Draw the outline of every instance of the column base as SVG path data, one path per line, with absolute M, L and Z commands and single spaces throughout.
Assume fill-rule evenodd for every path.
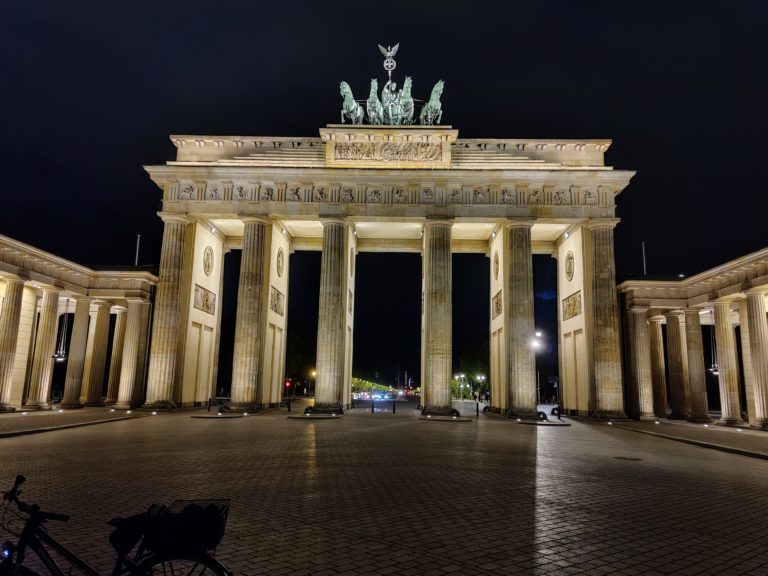
M 443 407 L 426 406 L 421 409 L 421 416 L 435 416 L 452 417 L 456 417 L 460 416 L 459 411 L 451 406 Z
M 528 421 L 538 421 L 542 419 L 540 416 L 538 411 L 534 410 L 514 409 L 510 408 L 507 412 L 506 417 L 511 420 Z
M 708 416 L 692 416 L 688 418 L 687 417 L 687 421 L 693 423 L 711 423 L 715 421 L 714 419 Z
M 653 421 L 657 420 L 657 417 L 652 414 L 646 413 L 644 414 L 640 414 L 637 418 L 637 420 L 642 421 Z
M 720 426 L 739 427 L 744 427 L 749 425 L 739 418 L 735 417 L 731 417 L 729 418 L 722 418 L 716 421 L 716 425 Z
M 178 407 L 175 402 L 167 400 L 161 400 L 159 401 L 155 401 L 150 403 L 146 403 L 139 408 L 142 410 L 171 410 Z
M 219 410 L 223 409 L 225 411 L 229 410 L 229 411 L 242 413 L 249 412 L 255 412 L 259 410 L 261 406 L 255 403 L 231 403 L 227 406 L 216 406 Z M 212 409 L 214 406 L 212 404 Z
M 63 402 L 59 404 L 60 408 L 68 410 L 75 409 L 80 409 L 84 407 L 81 403 L 77 402 L 73 402 L 67 403 Z
M 310 415 L 315 414 L 319 415 L 328 414 L 343 414 L 343 409 L 340 403 L 336 402 L 337 403 L 316 403 L 315 405 L 306 407 L 303 414 L 308 414 Z
M 596 420 L 627 420 L 629 419 L 626 414 L 622 411 L 618 410 L 597 410 L 592 413 L 591 417 Z
M 51 405 L 46 402 L 38 403 L 25 404 L 23 408 L 28 411 L 49 411 L 53 409 Z

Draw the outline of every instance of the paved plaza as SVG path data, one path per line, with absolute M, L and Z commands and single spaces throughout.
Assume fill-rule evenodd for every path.
M 521 425 L 486 415 L 460 422 L 423 421 L 404 405 L 395 414 L 358 409 L 337 420 L 290 420 L 285 409 L 239 418 L 190 418 L 204 411 L 161 414 L 23 436 L 0 438 L 0 480 L 5 488 L 18 472 L 28 476 L 24 498 L 47 509 L 72 515 L 69 525 L 51 525 L 52 532 L 106 575 L 113 560 L 106 519 L 142 511 L 151 503 L 194 498 L 227 497 L 232 499 L 232 512 L 217 556 L 238 575 L 539 574 L 768 574 L 768 460 L 702 448 L 600 423 L 570 419 L 568 428 Z M 745 430 L 741 438 L 759 448 L 768 442 L 765 435 Z M 21 423 L 23 416 L 0 417 L 0 429 L 6 431 L 12 418 Z M 737 431 L 716 429 L 711 432 L 736 437 Z M 97 412 L 81 412 L 81 421 L 92 420 Z

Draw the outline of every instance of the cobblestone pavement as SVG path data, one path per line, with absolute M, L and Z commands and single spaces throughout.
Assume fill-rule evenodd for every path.
M 768 574 L 768 461 L 679 443 L 603 424 L 572 420 L 570 427 L 527 426 L 486 417 L 460 422 L 433 422 L 417 419 L 413 410 L 398 410 L 397 414 L 356 410 L 337 420 L 287 419 L 285 409 L 241 418 L 195 419 L 181 412 L 0 440 L 0 486 L 9 485 L 17 472 L 28 476 L 24 497 L 46 509 L 72 515 L 68 526 L 51 524 L 50 531 L 106 575 L 114 558 L 107 540 L 109 517 L 143 511 L 149 503 L 194 498 L 227 497 L 233 499 L 229 522 L 217 556 L 239 575 L 303 575 L 596 574 L 646 575 L 651 574 Z

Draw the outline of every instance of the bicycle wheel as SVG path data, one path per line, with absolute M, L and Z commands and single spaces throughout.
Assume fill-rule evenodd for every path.
M 206 553 L 186 552 L 156 554 L 144 561 L 133 574 L 144 576 L 231 576 L 232 572 L 213 557 Z

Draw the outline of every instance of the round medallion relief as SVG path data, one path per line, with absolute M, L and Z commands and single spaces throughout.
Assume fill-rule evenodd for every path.
M 284 252 L 282 247 L 279 247 L 277 254 L 276 265 L 278 277 L 282 277 L 284 269 Z
M 207 246 L 204 250 L 203 259 L 203 270 L 206 276 L 210 276 L 212 273 L 214 265 L 214 254 L 213 250 L 211 246 Z
M 568 251 L 566 255 L 565 262 L 565 274 L 568 281 L 572 281 L 574 274 L 574 266 L 575 268 L 574 260 L 574 256 L 572 251 Z
M 493 270 L 494 280 L 498 279 L 499 267 L 499 257 L 498 252 L 497 250 L 494 254 L 493 265 Z
M 350 277 L 354 277 L 355 259 L 355 252 L 354 248 L 350 248 L 349 267 L 349 271 Z

